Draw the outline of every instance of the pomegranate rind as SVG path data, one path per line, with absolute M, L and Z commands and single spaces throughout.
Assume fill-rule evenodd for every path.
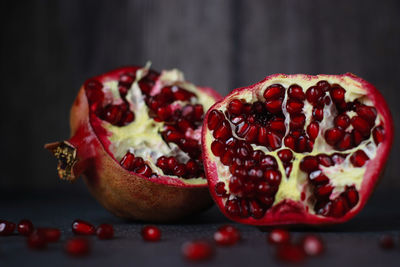
M 202 135 L 202 150 L 205 170 L 210 192 L 215 202 L 223 214 L 228 218 L 239 223 L 262 226 L 308 224 L 308 225 L 323 224 L 332 224 L 345 222 L 351 219 L 362 210 L 373 191 L 378 181 L 384 172 L 384 168 L 389 156 L 393 141 L 394 131 L 393 120 L 388 106 L 382 95 L 373 85 L 359 77 L 351 73 L 347 73 L 340 75 L 327 75 L 323 74 L 317 75 L 293 74 L 294 75 L 278 74 L 270 75 L 261 81 L 253 85 L 235 89 L 223 99 L 215 103 L 208 111 L 203 122 Z M 340 218 L 326 217 L 308 213 L 301 202 L 285 199 L 276 204 L 266 211 L 262 219 L 233 217 L 227 213 L 224 207 L 224 202 L 222 197 L 217 196 L 214 189 L 216 184 L 219 180 L 218 175 L 217 165 L 213 158 L 210 139 L 212 135 L 207 126 L 208 118 L 212 110 L 228 106 L 231 100 L 238 98 L 242 98 L 243 94 L 259 91 L 266 82 L 279 83 L 279 80 L 290 80 L 293 79 L 300 79 L 309 81 L 332 80 L 344 87 L 355 87 L 360 90 L 364 91 L 375 107 L 380 117 L 385 130 L 385 139 L 380 143 L 376 152 L 376 157 L 367 163 L 360 190 L 359 189 L 360 199 L 356 206 Z
M 72 181 L 82 174 L 91 194 L 108 210 L 116 216 L 128 219 L 157 222 L 166 222 L 175 221 L 194 213 L 202 211 L 210 207 L 213 203 L 208 191 L 206 179 L 203 184 L 187 184 L 181 179 L 165 176 L 160 176 L 156 178 L 150 178 L 129 171 L 121 167 L 118 161 L 113 157 L 108 148 L 110 141 L 106 138 L 110 134 L 103 128 L 101 119 L 89 114 L 89 105 L 83 85 L 74 102 L 70 112 L 70 120 L 71 138 L 66 143 L 76 150 L 76 160 L 72 162 L 70 176 L 59 176 Z M 137 67 L 123 67 L 94 78 L 101 82 L 116 79 L 123 73 L 137 70 Z M 50 144 L 45 146 L 51 151 L 64 142 Z M 216 100 L 221 97 L 214 91 L 212 95 Z M 200 90 L 210 93 L 213 89 L 205 88 Z

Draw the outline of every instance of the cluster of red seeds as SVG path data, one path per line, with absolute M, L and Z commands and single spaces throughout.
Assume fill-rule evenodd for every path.
M 142 175 L 148 177 L 157 177 L 157 174 L 153 173 L 151 167 L 140 157 L 135 157 L 133 153 L 129 152 L 128 151 L 122 159 L 121 158 L 120 164 L 122 167 L 128 170 Z

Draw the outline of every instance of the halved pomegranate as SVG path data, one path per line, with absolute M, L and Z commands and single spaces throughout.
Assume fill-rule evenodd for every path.
M 352 74 L 348 73 L 343 75 L 293 75 L 275 74 L 252 86 L 235 90 L 222 100 L 211 107 L 207 114 L 204 122 L 202 139 L 205 168 L 211 194 L 221 210 L 226 216 L 238 222 L 256 225 L 309 224 L 337 223 L 347 221 L 360 211 L 365 204 L 382 172 L 391 148 L 393 136 L 393 128 L 391 115 L 384 99 L 374 86 Z
M 94 197 L 107 209 L 119 217 L 150 221 L 168 221 L 175 220 L 189 214 L 203 210 L 213 204 L 208 192 L 201 156 L 201 130 L 204 113 L 220 96 L 210 88 L 202 88 L 185 81 L 182 73 L 177 70 L 164 71 L 160 74 L 146 67 L 142 68 L 136 67 L 128 67 L 120 68 L 88 80 L 83 85 L 72 107 L 70 117 L 71 137 L 68 141 L 52 143 L 45 146 L 59 159 L 58 172 L 61 179 L 72 181 L 84 173 L 85 181 Z

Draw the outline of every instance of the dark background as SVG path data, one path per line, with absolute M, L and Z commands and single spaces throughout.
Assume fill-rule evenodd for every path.
M 77 194 L 87 195 L 82 181 L 70 185 L 57 179 L 56 162 L 43 147 L 43 143 L 69 138 L 69 109 L 80 86 L 87 78 L 123 65 L 143 65 L 149 59 L 156 70 L 178 67 L 184 72 L 187 80 L 199 85 L 211 86 L 224 95 L 235 88 L 252 84 L 273 73 L 339 74 L 351 71 L 374 84 L 384 95 L 392 111 L 395 126 L 399 126 L 400 42 L 400 2 L 396 0 L 374 1 L 295 1 L 195 0 L 167 1 L 86 1 L 80 0 L 60 1 L 0 1 L 1 52 L 0 61 L 1 115 L 0 196 L 3 212 L 16 220 L 22 216 L 13 209 L 14 205 L 33 216 L 43 203 L 62 201 L 70 203 L 58 208 L 46 206 L 55 219 L 65 206 L 68 221 L 73 220 L 73 214 L 84 214 L 90 219 L 90 212 L 75 210 L 70 201 Z M 356 222 L 365 226 L 366 220 L 383 223 L 391 229 L 399 230 L 399 197 L 395 198 L 400 192 L 399 141 L 395 139 L 391 157 L 387 164 L 386 173 L 372 199 Z M 90 203 L 81 207 L 98 209 L 102 218 L 112 218 L 89 198 L 83 198 Z M 30 209 L 31 200 L 37 204 Z M 350 223 L 350 231 L 355 230 L 354 225 Z M 366 227 L 368 232 L 378 229 Z M 359 243 L 350 241 L 351 247 Z

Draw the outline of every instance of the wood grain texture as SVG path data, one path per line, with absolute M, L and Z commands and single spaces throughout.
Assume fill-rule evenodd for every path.
M 104 0 L 88 1 L 37 0 L 24 3 L 13 1 L 1 1 L 0 6 L 2 12 L 1 21 L 0 65 L 2 76 L 0 80 L 3 102 L 0 106 L 2 128 L 1 135 L 3 152 L 0 158 L 2 174 L 0 180 L 0 188 L 38 188 L 64 186 L 57 181 L 54 160 L 41 147 L 46 142 L 67 138 L 69 109 L 81 83 L 89 77 L 122 65 L 142 64 L 151 59 L 156 69 L 172 68 L 176 67 L 184 71 L 187 79 L 197 84 L 211 86 L 226 95 L 231 89 L 251 84 L 272 73 L 333 73 L 353 72 L 376 85 L 382 92 L 391 106 L 396 125 L 400 125 L 397 86 L 400 82 L 400 50 L 400 3 L 395 0 L 379 1 L 278 1 L 210 0 L 200 1 L 190 0 L 108 1 Z M 399 142 L 396 140 L 382 188 L 400 187 L 398 160 Z

